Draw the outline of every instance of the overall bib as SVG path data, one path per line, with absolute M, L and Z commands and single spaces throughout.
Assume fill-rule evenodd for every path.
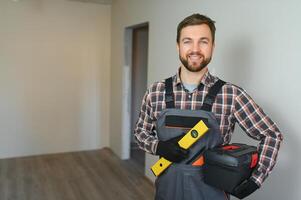
M 211 111 L 213 103 L 218 92 L 225 83 L 224 81 L 219 80 L 210 88 L 202 106 L 201 110 L 187 110 L 175 109 L 173 91 L 172 77 L 165 80 L 165 95 L 166 109 L 162 110 L 156 122 L 156 127 L 158 139 L 164 141 L 180 135 L 183 135 L 191 129 L 199 120 L 203 120 L 210 130 L 204 135 L 193 145 L 189 149 L 189 157 L 184 160 L 180 163 L 174 163 L 168 168 L 157 178 L 155 183 L 156 191 L 155 200 L 225 200 L 230 198 L 222 191 L 206 184 L 203 181 L 202 166 L 196 166 L 191 164 L 200 157 L 200 156 L 204 150 L 217 146 L 223 143 L 218 123 L 214 115 Z

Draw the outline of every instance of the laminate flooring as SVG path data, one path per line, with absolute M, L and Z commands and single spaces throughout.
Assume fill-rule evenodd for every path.
M 0 159 L 0 200 L 122 200 L 154 200 L 154 185 L 144 176 L 143 171 L 136 163 L 131 160 L 123 161 L 113 154 L 110 149 L 105 148 L 100 150 L 67 153 L 16 158 L 6 159 Z

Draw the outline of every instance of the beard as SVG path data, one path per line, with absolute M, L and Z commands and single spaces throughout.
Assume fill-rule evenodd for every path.
M 199 53 L 192 53 L 190 54 L 185 57 L 182 57 L 179 53 L 179 58 L 183 65 L 188 71 L 193 72 L 198 72 L 205 68 L 210 62 L 212 57 L 206 58 L 201 54 Z M 191 55 L 198 55 L 203 57 L 203 61 L 197 66 L 192 65 L 194 64 L 190 64 L 188 63 L 188 59 L 187 57 Z

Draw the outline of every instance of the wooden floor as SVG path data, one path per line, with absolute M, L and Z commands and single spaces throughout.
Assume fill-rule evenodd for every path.
M 109 149 L 106 148 L 101 150 L 59 154 L 27 157 L 22 158 L 4 159 L 0 160 L 0 200 L 122 200 L 154 200 L 154 188 L 152 183 L 144 177 L 142 169 L 137 166 L 132 160 L 122 161 L 115 156 Z

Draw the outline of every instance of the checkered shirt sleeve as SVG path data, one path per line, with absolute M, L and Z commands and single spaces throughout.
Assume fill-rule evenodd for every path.
M 263 111 L 245 91 L 240 88 L 235 100 L 234 108 L 233 112 L 237 122 L 244 131 L 252 138 L 260 141 L 258 147 L 259 155 L 259 159 L 257 167 L 252 174 L 251 179 L 253 180 L 260 186 L 267 177 L 275 165 L 277 156 L 283 137 L 276 125 Z
M 154 154 L 156 153 L 157 146 L 158 142 L 158 138 L 154 132 L 155 121 L 153 119 L 153 109 L 151 105 L 151 102 L 150 87 L 146 92 L 143 98 L 140 112 L 138 120 L 135 127 L 134 134 L 136 141 L 136 142 L 141 149 L 149 153 Z

